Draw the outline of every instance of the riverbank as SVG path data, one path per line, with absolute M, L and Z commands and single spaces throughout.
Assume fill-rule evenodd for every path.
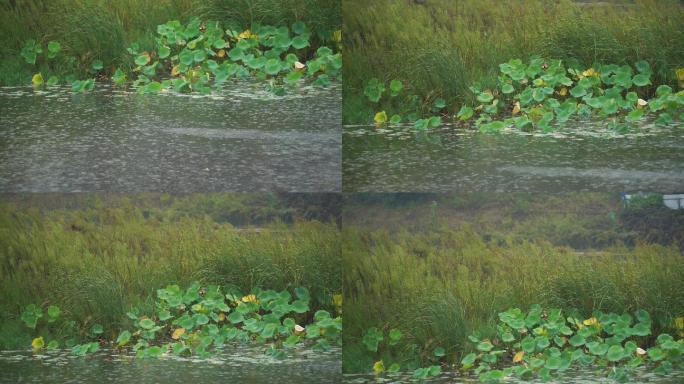
M 341 293 L 339 250 L 339 238 L 334 195 L 317 195 L 217 194 L 176 196 L 152 194 L 123 197 L 119 195 L 46 195 L 6 196 L 0 206 L 0 265 L 2 300 L 0 304 L 0 349 L 29 348 L 35 332 L 25 326 L 20 316 L 29 303 L 41 306 L 56 305 L 61 309 L 60 328 L 50 330 L 52 339 L 86 339 L 94 324 L 100 324 L 104 330 L 102 337 L 114 341 L 121 329 L 130 329 L 133 321 L 125 314 L 136 307 L 142 314 L 154 311 L 157 290 L 173 283 L 185 287 L 196 280 L 203 284 L 216 284 L 248 294 L 255 288 L 293 291 L 297 287 L 308 288 L 311 297 L 310 311 L 323 309 L 335 314 L 333 295 Z
M 385 110 L 388 117 L 394 114 L 406 116 L 412 113 L 424 116 L 431 114 L 437 100 L 443 99 L 443 113 L 456 114 L 463 104 L 476 105 L 476 95 L 469 88 L 477 82 L 484 89 L 495 88 L 500 64 L 516 58 L 526 61 L 534 55 L 549 59 L 561 59 L 567 65 L 573 64 L 585 69 L 596 63 L 623 65 L 645 60 L 654 67 L 652 84 L 667 84 L 678 90 L 675 69 L 684 67 L 681 53 L 684 49 L 684 8 L 679 1 L 642 0 L 637 2 L 615 1 L 598 3 L 565 1 L 550 2 L 538 0 L 521 2 L 477 1 L 472 0 L 455 2 L 444 0 L 395 2 L 386 0 L 370 3 L 358 0 L 350 0 L 343 3 L 345 44 L 343 121 L 347 124 L 373 123 L 374 113 Z M 379 103 L 371 103 L 364 94 L 368 80 L 376 78 L 387 83 L 395 79 L 403 82 L 402 96 L 382 98 Z
M 157 49 L 157 26 L 173 19 L 185 24 L 194 17 L 219 21 L 227 27 L 239 32 L 257 25 L 289 26 L 298 21 L 304 22 L 311 32 L 309 51 L 304 53 L 306 57 L 312 56 L 318 47 L 332 43 L 335 39 L 334 32 L 342 28 L 341 13 L 339 3 L 320 0 L 295 1 L 289 0 L 267 0 L 254 2 L 248 7 L 244 2 L 237 0 L 212 0 L 208 1 L 188 0 L 132 0 L 111 2 L 99 0 L 62 0 L 52 1 L 28 0 L 19 2 L 11 1 L 0 3 L 0 85 L 30 85 L 33 74 L 40 72 L 54 74 L 61 79 L 73 75 L 77 80 L 93 76 L 92 62 L 99 61 L 102 67 L 97 70 L 97 76 L 108 81 L 118 68 L 130 77 L 136 65 L 127 49 L 135 45 L 140 52 L 151 52 Z M 57 41 L 61 46 L 58 54 L 50 63 L 50 71 L 45 70 L 47 64 L 39 62 L 37 66 L 28 65 L 20 53 L 29 38 L 45 45 L 50 41 Z
M 344 267 L 345 319 L 343 366 L 346 373 L 372 371 L 374 362 L 396 363 L 408 370 L 440 363 L 445 367 L 458 362 L 476 347 L 467 337 L 477 332 L 484 338 L 496 338 L 498 314 L 515 306 L 527 312 L 533 304 L 562 309 L 565 314 L 588 318 L 596 311 L 626 313 L 641 309 L 648 311 L 653 319 L 653 335 L 648 344 L 661 332 L 680 333 L 674 320 L 683 316 L 684 301 L 679 293 L 684 289 L 680 231 L 683 216 L 681 211 L 671 211 L 654 198 L 624 209 L 618 195 L 584 193 L 552 196 L 525 194 L 422 195 L 418 194 L 359 195 L 344 203 L 342 254 Z M 386 333 L 397 328 L 402 336 L 398 342 L 384 340 L 376 352 L 369 351 L 367 333 L 374 327 Z M 434 351 L 439 347 L 444 348 L 443 357 L 435 357 Z M 674 231 L 652 231 L 651 227 Z

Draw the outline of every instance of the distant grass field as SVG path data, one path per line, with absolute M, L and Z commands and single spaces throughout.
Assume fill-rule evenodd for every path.
M 474 194 L 461 196 L 417 195 L 358 195 L 347 198 L 343 219 L 342 250 L 345 301 L 344 305 L 345 321 L 343 365 L 345 372 L 370 371 L 374 361 L 398 362 L 405 368 L 425 366 L 437 345 L 446 348 L 448 362 L 456 362 L 473 347 L 466 337 L 477 330 L 485 336 L 494 336 L 498 312 L 515 306 L 525 310 L 536 303 L 588 317 L 593 310 L 621 313 L 647 309 L 654 318 L 654 333 L 674 330 L 674 318 L 684 315 L 684 256 L 679 244 L 684 215 L 656 204 L 625 209 L 617 196 L 605 194 L 574 194 L 549 196 L 529 194 Z M 377 353 L 370 353 L 362 342 L 363 333 L 371 327 L 387 330 L 397 327 L 404 335 L 400 343 L 392 347 L 385 346 Z M 635 213 L 651 225 L 675 227 L 669 237 L 652 238 L 649 230 L 635 223 Z
M 674 69 L 684 67 L 684 6 L 678 0 L 653 0 L 588 2 L 532 0 L 473 0 L 377 1 L 349 0 L 343 2 L 345 55 L 344 60 L 344 123 L 371 123 L 374 112 L 381 110 L 404 115 L 416 107 L 407 100 L 381 101 L 380 105 L 372 105 L 363 94 L 364 85 L 371 77 L 383 80 L 399 79 L 405 82 L 407 95 L 416 95 L 423 100 L 419 107 L 425 112 L 436 97 L 445 98 L 450 111 L 457 111 L 463 103 L 473 103 L 474 96 L 467 87 L 479 81 L 485 88 L 495 85 L 500 64 L 514 58 L 526 59 L 534 55 L 550 58 L 558 58 L 587 67 L 595 63 L 632 64 L 639 60 L 648 60 L 654 68 L 654 83 L 676 85 Z
M 117 331 L 129 321 L 125 314 L 137 305 L 146 308 L 153 305 L 157 289 L 170 284 L 186 285 L 195 280 L 208 284 L 219 284 L 246 292 L 256 288 L 283 290 L 303 286 L 311 290 L 313 307 L 333 310 L 332 295 L 341 292 L 341 272 L 338 225 L 333 221 L 321 221 L 302 218 L 301 209 L 295 209 L 274 196 L 221 194 L 177 196 L 147 194 L 128 197 L 87 195 L 69 196 L 44 195 L 0 201 L 0 349 L 25 348 L 31 343 L 30 331 L 18 320 L 22 310 L 29 303 L 58 305 L 68 319 L 76 322 L 72 328 L 62 330 L 60 337 L 78 337 L 94 323 L 102 324 L 108 332 Z M 325 205 L 312 196 L 310 207 Z
M 54 68 L 60 76 L 70 74 L 85 75 L 93 59 L 103 60 L 105 75 L 111 75 L 117 67 L 130 70 L 134 63 L 125 49 L 136 42 L 142 50 L 151 50 L 155 45 L 156 26 L 171 20 L 186 22 L 193 16 L 219 21 L 240 30 L 249 28 L 254 24 L 289 26 L 296 21 L 303 21 L 314 31 L 313 42 L 318 42 L 332 31 L 340 29 L 342 23 L 339 1 L 317 0 L 295 1 L 291 0 L 49 0 L 1 0 L 0 5 L 0 85 L 25 85 L 31 83 L 31 76 L 36 72 L 19 54 L 26 39 L 34 39 L 44 44 L 52 40 L 60 41 L 62 49 Z

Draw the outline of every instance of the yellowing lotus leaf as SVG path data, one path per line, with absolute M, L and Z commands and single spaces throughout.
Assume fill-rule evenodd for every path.
M 32 83 L 34 86 L 38 86 L 42 85 L 44 81 L 41 73 L 36 73 L 38 74 L 34 74 L 32 78 Z
M 598 320 L 594 317 L 590 317 L 592 318 L 586 319 L 583 322 L 584 325 L 589 326 L 590 326 L 598 324 Z
M 374 119 L 376 126 L 382 125 L 382 124 L 386 123 L 388 118 L 386 112 L 384 111 L 380 111 L 375 114 Z
M 44 340 L 42 336 L 38 337 L 33 339 L 31 344 L 33 349 L 36 350 L 42 349 L 44 346 L 45 345 Z
M 220 58 L 221 58 L 225 57 L 226 53 L 227 52 L 223 49 L 221 49 L 217 52 L 217 56 Z
M 675 72 L 676 76 L 679 81 L 684 81 L 684 68 L 679 68 L 675 70 Z
M 172 335 L 172 339 L 177 340 L 186 332 L 185 328 L 178 328 L 176 329 L 175 329 Z
M 250 294 L 242 297 L 242 302 L 246 303 L 251 302 L 257 302 L 256 297 L 254 294 Z
M 512 111 L 512 115 L 517 115 L 521 110 L 520 102 L 516 102 L 514 106 Z
M 376 361 L 373 365 L 373 371 L 375 374 L 379 374 L 383 372 L 384 372 L 385 368 L 384 369 L 384 364 L 382 360 L 378 360 L 380 361 Z
M 593 69 L 594 68 L 590 68 L 582 72 L 582 76 L 587 77 L 597 76 L 600 74 Z
M 522 351 L 517 352 L 514 356 L 512 362 L 515 363 L 521 362 L 523 359 L 525 352 L 521 350 Z

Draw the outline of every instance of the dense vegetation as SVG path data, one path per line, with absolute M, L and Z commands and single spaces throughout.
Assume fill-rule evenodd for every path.
M 259 289 L 245 295 L 234 287 L 225 292 L 220 286 L 214 285 L 203 287 L 197 282 L 193 282 L 190 286 L 184 289 L 174 284 L 157 290 L 154 313 L 145 312 L 136 307 L 126 314 L 133 324 L 133 328 L 120 330 L 116 339 L 108 339 L 103 335 L 113 333 L 98 323 L 93 324 L 87 334 L 91 340 L 78 344 L 75 338 L 66 339 L 63 344 L 52 334 L 55 330 L 72 325 L 74 320 L 60 320 L 61 310 L 57 305 L 49 305 L 46 310 L 34 304 L 27 305 L 22 312 L 21 319 L 27 327 L 36 331 L 38 335 L 31 344 L 34 353 L 65 347 L 71 348 L 73 354 L 81 356 L 98 351 L 102 344 L 118 348 L 132 347 L 138 357 L 158 357 L 169 352 L 179 356 L 191 355 L 201 357 L 208 357 L 228 344 L 235 342 L 246 344 L 256 343 L 268 345 L 266 352 L 275 357 L 286 357 L 286 350 L 308 344 L 315 350 L 329 350 L 332 343 L 338 345 L 341 340 L 342 320 L 340 316 L 333 318 L 327 310 L 310 311 L 310 293 L 305 287 L 294 288 L 294 296 L 287 290 L 280 291 Z M 340 313 L 341 295 L 335 295 L 333 302 Z
M 75 2 L 34 0 L 22 2 L 8 2 L 0 5 L 3 33 L 3 45 L 0 84 L 27 84 L 32 80 L 35 86 L 70 84 L 75 92 L 91 90 L 97 78 L 124 86 L 129 80 L 142 92 L 157 92 L 168 87 L 180 91 L 209 92 L 211 86 L 218 85 L 234 77 L 268 79 L 271 89 L 278 93 L 284 92 L 284 87 L 295 83 L 302 77 L 311 77 L 316 85 L 326 85 L 337 76 L 341 66 L 341 56 L 332 52 L 339 49 L 341 21 L 339 7 L 324 1 L 295 2 L 286 0 L 252 1 L 229 0 L 156 2 L 143 0 L 116 2 L 85 0 Z
M 640 91 L 640 97 L 647 99 L 655 95 L 657 85 L 667 85 L 676 91 L 679 82 L 684 81 L 684 63 L 681 53 L 684 49 L 684 8 L 678 0 L 652 0 L 599 2 L 549 1 L 457 1 L 439 0 L 394 2 L 385 0 L 372 2 L 350 0 L 343 3 L 345 38 L 344 77 L 344 118 L 346 123 L 369 123 L 376 112 L 385 111 L 388 117 L 396 114 L 410 120 L 442 115 L 450 118 L 457 114 L 463 105 L 475 106 L 480 92 L 472 93 L 471 86 L 476 83 L 481 90 L 495 90 L 498 84 L 499 64 L 518 58 L 525 62 L 535 56 L 549 59 L 559 59 L 566 67 L 584 70 L 596 66 L 614 64 L 619 67 L 643 61 L 650 63 L 652 76 Z M 375 78 L 384 85 L 395 79 L 403 84 L 403 93 L 396 97 L 385 97 L 377 103 L 369 102 L 364 96 L 368 80 Z
M 0 303 L 0 348 L 26 348 L 37 334 L 21 320 L 30 304 L 48 314 L 52 305 L 60 309 L 59 321 L 45 328 L 44 340 L 58 340 L 62 346 L 70 339 L 73 343 L 91 340 L 96 336 L 115 341 L 120 330 L 129 329 L 140 322 L 125 316 L 130 311 L 153 318 L 158 315 L 157 290 L 168 285 L 190 286 L 196 279 L 204 287 L 219 286 L 226 292 L 259 294 L 268 290 L 295 292 L 295 288 L 304 287 L 311 298 L 307 312 L 312 316 L 319 309 L 335 314 L 334 295 L 341 292 L 338 226 L 329 213 L 325 196 L 312 196 L 306 204 L 302 195 L 281 198 L 271 195 L 239 195 L 225 194 L 174 196 L 151 194 L 126 197 L 111 195 L 38 195 L 7 197 L 0 207 L 0 289 L 3 293 Z M 303 218 L 317 211 L 328 220 L 321 221 Z M 102 332 L 92 334 L 95 324 L 101 325 Z
M 514 307 L 527 311 L 538 304 L 545 308 L 555 308 L 582 321 L 601 314 L 649 313 L 650 334 L 639 339 L 639 348 L 653 348 L 660 333 L 668 333 L 678 338 L 684 337 L 684 302 L 680 293 L 684 288 L 684 270 L 681 249 L 682 212 L 668 210 L 657 197 L 637 199 L 625 206 L 616 195 L 582 193 L 548 196 L 540 194 L 404 195 L 359 195 L 349 198 L 345 205 L 342 249 L 345 301 L 344 370 L 351 372 L 389 369 L 395 363 L 402 369 L 422 368 L 420 375 L 435 373 L 445 369 L 460 369 L 462 360 L 472 352 L 477 356 L 479 342 L 486 340 L 499 344 L 500 314 Z M 652 236 L 651 226 L 673 228 L 669 236 Z M 368 341 L 383 339 L 377 346 Z M 389 332 L 402 337 L 392 339 Z
M 462 122 L 474 120 L 474 124 L 481 132 L 496 132 L 512 127 L 527 131 L 538 129 L 548 132 L 557 126 L 561 126 L 573 117 L 588 119 L 595 117 L 608 118 L 613 129 L 625 131 L 646 116 L 655 115 L 655 123 L 659 125 L 671 124 L 675 119 L 684 120 L 684 90 L 675 93 L 670 86 L 660 85 L 656 88 L 655 97 L 644 101 L 645 88 L 651 84 L 652 69 L 647 61 L 635 62 L 636 71 L 629 65 L 600 65 L 584 70 L 580 67 L 567 68 L 561 60 L 547 60 L 534 56 L 528 63 L 513 59 L 499 65 L 498 86 L 494 89 L 484 89 L 477 83 L 469 88 L 477 97 L 478 106 L 462 105 L 457 114 L 445 118 Z M 415 111 L 406 116 L 417 130 L 442 125 L 442 118 L 439 114 L 446 109 L 446 101 L 439 97 L 433 103 L 429 113 L 436 114 L 428 118 L 418 118 L 419 114 Z M 364 93 L 371 102 L 378 103 L 384 92 L 384 84 L 374 77 L 366 85 Z M 394 125 L 401 123 L 404 117 L 395 113 L 390 118 L 384 109 L 374 115 L 375 126 Z M 395 79 L 390 82 L 390 98 L 400 96 L 404 83 Z M 684 82 L 684 67 L 680 72 Z

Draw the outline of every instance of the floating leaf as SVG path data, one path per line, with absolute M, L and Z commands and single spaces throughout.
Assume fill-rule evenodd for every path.
M 642 74 L 635 75 L 632 80 L 633 84 L 640 87 L 645 86 L 652 83 L 651 82 L 648 74 Z
M 125 330 L 121 332 L 117 338 L 116 342 L 119 347 L 121 347 L 125 345 L 129 342 L 131 337 L 131 333 L 127 330 Z
M 512 360 L 513 363 L 517 363 L 523 361 L 523 358 L 525 354 L 525 351 L 518 351 L 514 356 Z
M 91 68 L 96 71 L 103 69 L 103 62 L 100 60 L 94 60 L 91 65 Z
M 390 87 L 391 95 L 392 97 L 397 96 L 402 89 L 403 89 L 403 85 L 401 81 L 396 79 L 393 79 L 390 83 Z
M 141 66 L 145 65 L 150 62 L 151 59 L 149 53 L 145 52 L 141 53 L 143 54 L 138 55 L 135 59 L 135 61 L 136 65 Z
M 373 372 L 376 374 L 380 374 L 385 371 L 384 364 L 382 360 L 378 360 L 380 361 L 376 361 L 373 365 Z
M 470 106 L 463 105 L 459 111 L 457 115 L 457 116 L 461 121 L 465 121 L 469 119 L 473 116 L 474 112 L 473 108 L 469 107 Z
M 42 85 L 44 83 L 43 78 L 41 73 L 37 73 L 33 75 L 32 80 L 32 84 L 37 87 Z

